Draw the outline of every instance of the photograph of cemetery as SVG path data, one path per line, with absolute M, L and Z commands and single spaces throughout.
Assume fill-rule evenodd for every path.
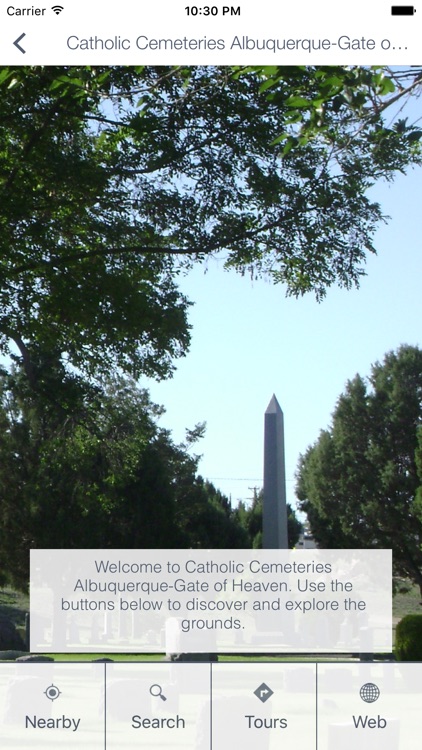
M 421 305 L 422 67 L 308 66 L 197 67 L 141 66 L 0 67 L 0 660 L 30 659 L 29 550 L 275 550 L 392 549 L 393 652 L 369 658 L 422 661 L 422 378 Z M 161 644 L 153 658 L 182 658 Z M 100 645 L 109 635 L 102 620 L 95 635 Z M 37 658 L 66 660 L 62 653 Z M 105 657 L 100 648 L 86 659 Z

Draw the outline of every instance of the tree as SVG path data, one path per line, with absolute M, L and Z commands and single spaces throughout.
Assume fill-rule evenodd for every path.
M 2 110 L 0 117 L 0 352 L 20 359 L 34 388 L 36 384 L 31 354 L 37 346 L 58 352 L 62 362 L 99 377 L 117 367 L 136 377 L 141 373 L 163 377 L 170 375 L 174 359 L 186 353 L 189 342 L 188 303 L 176 288 L 177 275 L 190 264 L 223 251 L 228 269 L 267 275 L 296 295 L 312 290 L 321 298 L 332 283 L 349 286 L 360 281 L 366 253 L 373 251 L 372 234 L 382 215 L 380 207 L 369 199 L 366 191 L 377 180 L 420 161 L 419 130 L 402 119 L 387 127 L 382 117 L 388 105 L 421 90 L 421 69 L 395 73 L 383 68 L 311 67 L 302 66 L 236 69 L 216 67 L 29 67 L 1 68 Z
M 187 484 L 178 483 L 177 492 L 177 510 L 176 519 L 183 531 L 183 547 L 188 548 L 228 549 L 247 548 L 251 546 L 249 535 L 239 520 L 235 509 L 232 508 L 229 499 L 216 489 L 212 483 L 199 476 L 194 481 Z
M 156 425 L 162 409 L 151 403 L 147 392 L 136 387 L 133 382 L 121 379 L 108 382 L 104 390 L 68 373 L 56 362 L 56 371 L 50 373 L 51 379 L 42 381 L 46 391 L 42 391 L 38 380 L 38 393 L 34 395 L 25 375 L 16 367 L 11 374 L 4 372 L 0 378 L 0 583 L 10 582 L 22 589 L 27 586 L 29 574 L 29 548 L 162 548 L 247 546 L 247 536 L 236 520 L 227 499 L 210 484 L 197 477 L 197 457 L 189 453 L 189 442 L 202 433 L 199 427 L 191 432 L 186 444 L 176 445 L 167 431 Z M 52 381 L 55 389 L 54 400 L 48 391 Z M 42 372 L 50 372 L 45 359 Z
M 418 141 L 422 134 L 419 128 L 412 124 L 393 113 L 389 127 L 384 123 L 383 114 L 398 103 L 402 106 L 407 97 L 420 95 L 422 79 L 422 66 L 393 68 L 386 66 L 330 66 L 313 67 L 303 66 L 269 66 L 238 68 L 238 76 L 252 71 L 262 78 L 261 90 L 267 92 L 268 98 L 288 108 L 286 115 L 287 131 L 278 136 L 277 142 L 283 143 L 283 152 L 287 153 L 292 149 L 297 149 L 318 137 L 331 141 L 336 151 L 348 146 L 348 140 L 358 135 L 358 131 L 366 130 L 366 135 L 370 136 L 371 130 L 374 143 L 376 160 L 380 159 L 382 150 L 388 149 L 388 142 L 395 133 L 390 128 L 395 122 L 395 130 L 412 142 Z M 348 122 L 349 137 L 345 142 L 339 139 L 341 127 Z M 390 168 L 394 169 L 398 166 L 390 161 Z M 342 109 L 342 117 L 337 117 Z
M 417 490 L 414 506 L 415 513 L 420 522 L 422 522 L 422 426 L 418 428 L 418 443 L 416 451 L 416 463 L 418 476 L 419 486 Z
M 190 338 L 186 318 L 187 302 L 178 292 L 173 278 L 171 258 L 163 254 L 148 257 L 124 252 L 124 247 L 141 237 L 146 242 L 148 227 L 136 229 L 131 191 L 125 181 L 119 139 L 93 129 L 90 118 L 101 102 L 95 102 L 95 91 L 79 98 L 56 86 L 58 69 L 30 70 L 8 82 L 8 91 L 0 122 L 2 190 L 0 268 L 1 290 L 0 349 L 5 354 L 18 352 L 30 382 L 36 386 L 31 354 L 35 346 L 54 350 L 66 361 L 90 374 L 108 372 L 111 367 L 163 376 L 169 374 L 171 359 L 184 353 Z
M 256 549 L 262 548 L 263 524 L 263 491 L 254 489 L 253 499 L 251 503 L 248 507 L 241 501 L 235 510 L 235 513 L 239 523 L 248 533 L 250 547 Z M 287 503 L 288 541 L 289 549 L 294 548 L 298 541 L 303 528 L 302 524 L 297 517 L 295 512 L 291 505 Z
M 408 576 L 422 588 L 422 518 L 417 493 L 419 483 L 416 460 L 420 427 L 422 419 L 422 351 L 416 347 L 404 345 L 395 352 L 387 353 L 383 362 L 374 364 L 369 378 L 365 380 L 358 375 L 347 383 L 345 392 L 339 398 L 329 427 L 300 459 L 297 477 L 297 493 L 301 509 L 306 512 L 317 543 L 322 547 L 392 548 L 395 574 Z

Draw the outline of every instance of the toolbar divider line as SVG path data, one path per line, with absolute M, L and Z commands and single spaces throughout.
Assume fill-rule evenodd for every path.
M 213 698 L 212 675 L 213 664 L 210 661 L 210 750 L 212 750 L 213 744 L 213 714 L 212 710 Z
M 315 666 L 316 666 L 315 679 L 315 698 L 316 702 L 315 707 L 315 720 L 316 742 L 316 750 L 318 750 L 318 664 L 316 661 Z
M 108 664 L 104 663 L 104 750 L 107 750 L 107 665 Z

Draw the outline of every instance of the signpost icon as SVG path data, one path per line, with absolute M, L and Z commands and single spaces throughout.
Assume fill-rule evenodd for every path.
M 273 695 L 273 692 L 265 682 L 263 682 L 254 692 L 254 693 L 259 700 L 264 703 Z

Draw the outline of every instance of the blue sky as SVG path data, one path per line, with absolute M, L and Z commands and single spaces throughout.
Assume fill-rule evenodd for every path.
M 312 296 L 299 299 L 286 298 L 283 287 L 226 272 L 217 261 L 198 267 L 182 281 L 182 289 L 195 304 L 191 309 L 192 341 L 190 352 L 179 364 L 172 380 L 160 383 L 140 381 L 150 388 L 152 399 L 167 408 L 160 425 L 172 430 L 175 441 L 183 440 L 185 429 L 200 421 L 207 421 L 206 437 L 193 449 L 202 455 L 199 472 L 235 501 L 252 497 L 251 487 L 262 487 L 264 412 L 274 392 L 284 412 L 285 424 L 287 499 L 294 504 L 294 475 L 299 457 L 329 423 L 336 401 L 347 381 L 357 373 L 368 375 L 372 364 L 403 343 L 421 345 L 422 298 L 421 291 L 422 269 L 422 168 L 415 168 L 389 184 L 377 184 L 371 195 L 380 202 L 384 213 L 391 216 L 389 223 L 380 227 L 375 242 L 379 255 L 368 258 L 367 273 L 358 290 L 331 289 L 323 302 L 318 304 Z

